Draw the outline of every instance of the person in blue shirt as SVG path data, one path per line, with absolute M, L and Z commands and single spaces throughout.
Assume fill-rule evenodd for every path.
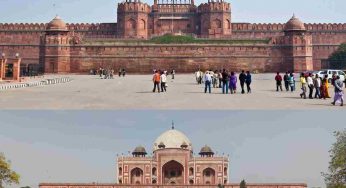
M 251 93 L 251 89 L 250 85 L 251 87 L 252 77 L 249 71 L 247 71 L 246 74 L 245 82 L 246 82 L 247 89 L 247 93 Z

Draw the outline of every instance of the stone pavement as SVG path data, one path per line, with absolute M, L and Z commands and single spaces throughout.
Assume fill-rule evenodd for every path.
M 1 91 L 0 94 L 0 109 L 34 109 L 38 110 L 43 109 L 73 109 L 77 110 L 84 109 L 118 109 L 122 110 L 135 109 L 149 109 L 158 110 L 167 109 L 178 110 L 182 109 L 191 110 L 210 110 L 235 109 L 235 110 L 260 109 L 343 109 L 343 107 L 335 106 L 330 105 L 331 99 L 324 100 L 316 99 L 300 99 L 299 95 L 300 89 L 293 93 L 289 92 L 276 92 L 276 88 L 274 78 L 276 74 L 263 74 L 253 75 L 252 94 L 223 95 L 220 89 L 212 89 L 213 94 L 204 94 L 204 87 L 195 83 L 195 79 L 193 74 L 187 74 L 183 75 L 177 75 L 175 80 L 168 79 L 168 93 L 152 93 L 152 89 L 153 85 L 151 81 L 152 75 L 130 75 L 124 78 L 115 77 L 115 79 L 109 80 L 102 80 L 98 76 L 82 75 L 69 75 L 74 81 L 62 84 L 32 87 Z M 329 88 L 332 95 L 333 88 Z

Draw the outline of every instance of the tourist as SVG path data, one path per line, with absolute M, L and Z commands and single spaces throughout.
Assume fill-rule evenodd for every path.
M 335 80 L 334 83 L 335 90 L 333 91 L 335 91 L 334 100 L 332 103 L 333 105 L 337 105 L 335 104 L 340 101 L 340 105 L 343 106 L 343 100 L 344 102 L 343 93 L 343 81 L 341 80 L 339 75 L 337 75 Z
M 214 73 L 213 78 L 213 88 L 218 88 L 219 86 L 219 74 L 217 69 Z
M 322 83 L 321 79 L 317 73 L 314 80 L 315 93 L 315 97 L 313 98 L 317 98 L 321 99 L 321 84 L 322 86 L 321 81 Z
M 220 70 L 218 71 L 219 75 L 218 76 L 219 80 L 219 84 L 218 88 L 222 88 L 222 71 Z
M 154 85 L 153 92 L 157 91 L 156 90 L 156 87 L 159 94 L 160 92 L 160 88 L 159 84 L 160 86 L 161 76 L 159 72 L 161 71 L 155 71 L 155 74 L 153 76 L 153 81 Z
M 289 91 L 289 76 L 288 72 L 286 72 L 283 79 L 284 79 L 284 82 L 286 91 Z
M 197 84 L 202 84 L 202 75 L 203 75 L 202 71 L 198 70 L 195 74 Z
M 245 82 L 246 82 L 247 89 L 247 93 L 251 93 L 251 87 L 250 86 L 252 82 L 252 77 L 249 70 L 248 72 L 247 70 L 246 78 Z
M 206 94 L 208 89 L 210 94 L 211 92 L 211 86 L 212 78 L 209 72 L 207 71 L 204 76 L 205 88 L 205 92 Z
M 306 79 L 303 72 L 302 74 L 301 72 L 300 80 L 301 84 L 301 88 L 302 92 L 300 95 L 300 97 L 306 99 L 306 88 L 307 90 L 306 85 Z
M 172 78 L 173 79 L 175 79 L 176 70 L 175 72 L 174 68 L 171 72 Z
M 329 92 L 329 88 L 328 75 L 325 75 L 325 76 L 322 81 L 321 90 L 321 98 L 326 99 L 326 98 L 330 98 Z
M 313 99 L 313 94 L 314 86 L 313 82 L 312 73 L 309 73 L 307 78 L 306 79 L 309 90 L 309 99 Z
M 110 79 L 114 79 L 114 70 L 113 68 L 110 72 Z
M 231 94 L 237 93 L 236 92 L 237 78 L 234 72 L 231 72 L 230 80 L 229 89 L 230 87 Z
M 126 75 L 126 70 L 124 69 L 122 69 L 122 76 L 125 77 Z
M 225 94 L 225 93 L 228 94 L 229 86 L 229 75 L 225 69 L 223 69 L 222 74 L 222 93 Z
M 282 86 L 282 77 L 278 71 L 276 77 L 275 75 L 276 87 L 278 93 L 279 89 L 282 91 L 283 91 Z M 287 91 L 287 86 L 286 89 Z
M 124 69 L 120 68 L 118 72 L 118 76 L 121 77 L 122 73 L 122 70 Z
M 245 93 L 244 86 L 246 79 L 246 75 L 244 70 L 243 69 L 240 75 L 239 74 L 239 79 L 241 87 L 241 91 L 242 89 L 241 93 L 244 94 Z
M 291 89 L 291 92 L 295 91 L 294 90 L 295 85 L 295 81 L 293 73 L 290 73 L 289 76 L 289 85 Z
M 166 85 L 167 87 L 167 71 L 164 71 L 161 75 L 161 79 L 160 77 L 161 81 L 161 92 L 166 92 L 167 90 Z
M 101 67 L 100 66 L 99 71 L 100 78 L 102 78 L 103 72 L 103 68 Z

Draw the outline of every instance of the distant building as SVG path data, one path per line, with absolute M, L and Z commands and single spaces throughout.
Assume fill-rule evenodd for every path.
M 228 158 L 224 156 L 216 156 L 213 150 L 207 145 L 200 149 L 199 156 L 195 156 L 192 144 L 186 135 L 179 131 L 173 128 L 160 135 L 153 144 L 153 156 L 147 156 L 147 152 L 145 148 L 141 146 L 135 148 L 132 153 L 132 157 L 128 156 L 121 156 L 117 158 L 117 183 L 113 184 L 80 184 L 58 183 L 44 183 L 40 184 L 39 188 L 187 188 L 215 188 L 219 187 L 232 188 L 239 188 L 239 183 L 229 183 L 229 170 L 230 162 Z M 247 188 L 305 188 L 308 186 L 303 183 L 293 183 L 289 184 L 281 183 L 271 184 L 264 183 L 260 184 L 248 183 Z
M 206 70 L 225 68 L 234 71 L 246 70 L 263 72 L 316 70 L 324 67 L 327 57 L 336 50 L 340 44 L 346 42 L 346 23 L 305 24 L 294 16 L 285 24 L 269 23 L 232 23 L 231 14 L 231 4 L 222 0 L 212 1 L 196 6 L 193 0 L 154 0 L 154 4 L 150 6 L 137 0 L 127 0 L 118 4 L 117 11 L 117 23 L 83 23 L 79 24 L 71 23 L 67 24 L 58 16 L 47 24 L 21 23 L 0 23 L 0 54 L 4 54 L 7 64 L 11 64 L 14 54 L 20 54 L 22 72 L 34 69 L 43 73 L 88 73 L 91 69 L 110 68 L 117 70 L 124 68 L 131 73 L 149 73 L 154 69 L 174 69 L 178 72 L 193 72 L 199 68 Z M 158 37 L 166 34 L 192 36 L 197 42 L 178 44 L 160 44 L 150 41 L 154 37 Z

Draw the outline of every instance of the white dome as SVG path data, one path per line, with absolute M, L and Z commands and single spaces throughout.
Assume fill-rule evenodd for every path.
M 181 132 L 174 129 L 173 129 L 165 132 L 158 137 L 154 143 L 154 151 L 158 149 L 160 144 L 164 144 L 165 146 L 165 148 L 181 148 L 181 147 L 183 144 L 188 146 L 187 149 L 192 150 L 192 145 L 190 141 L 185 134 Z

